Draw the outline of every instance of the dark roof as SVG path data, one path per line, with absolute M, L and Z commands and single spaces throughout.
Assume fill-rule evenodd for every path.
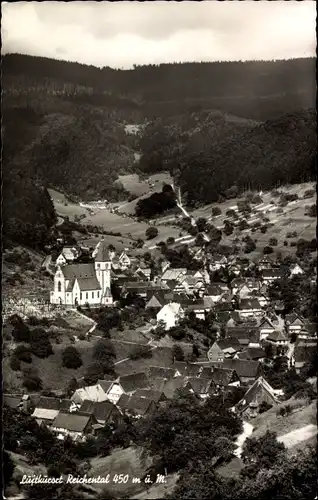
M 3 404 L 13 409 L 16 409 L 21 405 L 22 401 L 22 395 L 9 395 L 4 394 L 3 397 Z
M 182 374 L 180 375 L 186 375 L 187 371 L 187 363 L 182 361 L 175 361 L 173 364 L 173 368 L 177 370 Z
M 73 264 L 62 266 L 61 269 L 65 278 L 65 279 L 69 280 L 78 279 L 96 278 L 94 263 L 81 263 L 77 264 Z
M 227 312 L 233 310 L 233 307 L 231 302 L 218 302 L 215 306 L 215 311 L 218 312 Z
M 246 299 L 241 299 L 239 303 L 239 309 L 260 309 L 261 307 L 258 300 L 255 298 L 244 298 Z
M 83 432 L 87 426 L 91 418 L 91 415 L 79 414 L 78 412 L 74 413 L 69 413 L 61 411 L 55 418 L 52 423 L 52 427 L 54 427 L 76 432 Z
M 224 359 L 222 367 L 235 370 L 239 377 L 254 378 L 258 375 L 260 368 L 260 363 L 257 361 L 248 360 L 232 359 Z
M 95 256 L 95 262 L 107 262 L 111 260 L 110 252 L 107 244 L 105 240 L 101 240 L 98 246 L 97 252 Z
M 156 402 L 156 403 L 163 399 L 163 400 L 167 398 L 165 396 L 162 391 L 158 391 L 151 389 L 142 389 L 138 390 L 133 394 L 137 397 L 143 398 L 147 398 L 148 400 Z
M 241 400 L 237 403 L 236 407 L 239 411 L 243 411 L 248 407 L 250 403 L 256 402 L 259 398 L 259 394 L 265 393 L 267 397 L 266 399 L 270 398 L 273 404 L 277 404 L 278 400 L 273 388 L 270 385 L 261 375 L 248 389 Z
M 55 410 L 60 410 L 60 400 L 56 398 L 51 397 L 47 397 L 41 396 L 39 401 L 37 405 L 36 404 L 36 408 L 46 409 Z
M 300 341 L 295 347 L 294 354 L 294 358 L 296 362 L 309 362 L 314 359 L 314 358 L 317 354 L 317 343 L 312 341 L 310 342 Z
M 250 326 L 236 326 L 234 327 L 227 327 L 226 332 L 227 330 L 227 337 L 230 338 L 237 338 L 241 344 L 243 344 L 247 342 L 254 341 L 254 342 L 259 341 L 260 335 L 259 329 L 258 327 Z
M 114 380 L 105 380 L 101 379 L 103 380 L 98 380 L 97 384 L 99 384 L 102 388 L 105 393 L 107 393 L 111 387 L 114 382 Z
M 274 278 L 278 277 L 279 278 L 284 276 L 284 272 L 281 269 L 278 268 L 274 269 L 265 269 L 261 271 L 263 279 L 264 277 L 269 278 Z
M 208 379 L 193 377 L 189 377 L 187 380 L 185 387 L 191 387 L 195 394 L 207 394 L 209 391 L 210 387 L 212 383 L 212 378 Z
M 295 313 L 291 313 L 291 314 L 286 315 L 285 320 L 286 324 L 290 325 L 291 324 L 298 320 L 303 323 L 304 323 L 304 319 L 299 315 Z
M 93 402 L 88 400 L 84 400 L 79 410 L 81 412 L 88 413 L 94 415 L 97 421 L 105 421 L 109 418 L 112 413 L 116 408 L 114 404 L 109 401 Z
M 94 277 L 88 278 L 81 278 L 77 279 L 79 286 L 80 290 L 83 291 L 100 290 L 101 288 L 100 284 L 95 275 Z
M 276 342 L 279 341 L 287 341 L 287 339 L 283 332 L 281 331 L 277 330 L 272 332 L 267 336 L 267 340 L 271 340 Z
M 193 376 L 197 376 L 199 373 L 201 369 L 201 366 L 197 364 L 192 363 L 188 363 L 187 368 L 186 374 L 190 377 Z
M 61 401 L 60 399 L 60 404 L 59 409 L 62 410 L 69 410 L 72 404 L 72 400 L 68 399 L 62 399 Z
M 126 394 L 122 394 L 116 404 L 116 406 L 120 408 L 120 409 L 124 409 L 124 410 L 128 408 L 128 404 L 130 397 L 130 396 Z
M 183 377 L 176 377 L 176 378 L 165 381 L 162 390 L 165 395 L 168 399 L 172 399 L 174 396 L 177 390 L 183 387 L 184 387 L 184 385 L 185 381 Z
M 153 400 L 150 400 L 144 397 L 139 397 L 134 394 L 126 399 L 125 397 L 125 399 L 121 397 L 118 403 L 118 405 L 122 409 L 127 411 L 128 412 L 133 412 L 139 415 L 143 415 L 147 413 L 149 409 L 150 406 L 154 404 Z
M 252 347 L 245 350 L 238 354 L 239 359 L 252 360 L 256 360 L 261 359 L 265 357 L 265 351 L 260 347 Z
M 120 377 L 119 382 L 126 393 L 132 392 L 137 390 L 138 389 L 142 389 L 150 387 L 150 383 L 145 373 L 143 372 L 138 372 L 140 373 L 135 373 L 133 374 Z
M 150 366 L 148 371 L 148 375 L 151 379 L 155 378 L 159 378 L 168 379 L 173 377 L 175 373 L 175 368 L 170 368 L 154 366 Z
M 161 309 L 166 303 L 166 301 L 162 294 L 157 293 L 153 293 L 151 297 L 148 301 L 146 305 L 146 308 L 150 308 L 151 307 L 156 308 L 160 308 Z
M 223 350 L 231 347 L 237 350 L 241 349 L 241 345 L 237 337 L 228 337 L 224 339 L 219 339 L 217 342 L 218 346 Z

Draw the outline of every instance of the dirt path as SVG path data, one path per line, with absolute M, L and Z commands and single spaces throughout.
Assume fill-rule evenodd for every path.
M 243 431 L 238 437 L 235 443 L 237 447 L 237 448 L 234 452 L 235 455 L 239 458 L 241 458 L 242 453 L 243 449 L 243 446 L 247 438 L 250 437 L 253 431 L 253 426 L 249 423 L 245 421 L 243 421 Z
M 278 437 L 277 440 L 282 443 L 288 448 L 290 448 L 296 445 L 313 437 L 317 434 L 317 425 L 310 424 L 301 428 L 300 428 Z

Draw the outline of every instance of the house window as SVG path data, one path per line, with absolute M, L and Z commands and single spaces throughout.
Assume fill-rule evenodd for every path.
M 100 268 L 100 264 L 96 264 L 96 267 L 99 268 Z
M 92 298 L 94 298 L 94 292 L 92 292 Z
M 97 298 L 99 298 L 99 290 L 97 293 Z
M 82 301 L 83 296 L 82 291 L 80 294 L 80 298 Z
M 86 292 L 86 299 L 88 299 L 88 292 Z
M 59 280 L 58 285 L 58 292 L 61 292 L 61 283 Z

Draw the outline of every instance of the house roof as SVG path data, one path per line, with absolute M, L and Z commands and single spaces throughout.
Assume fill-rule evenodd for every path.
M 55 419 L 59 412 L 59 409 L 51 409 L 39 408 L 35 408 L 35 409 L 31 416 L 37 419 L 49 420 L 53 421 Z
M 157 403 L 161 399 L 167 399 L 162 391 L 157 391 L 153 389 L 139 389 L 133 394 L 137 397 L 142 398 L 146 398 L 151 401 L 153 401 Z
M 178 373 L 179 371 L 181 375 L 186 375 L 187 371 L 187 363 L 183 361 L 175 361 L 173 364 L 173 369 L 178 370 Z
M 80 290 L 83 291 L 100 290 L 101 288 L 100 284 L 95 275 L 94 277 L 86 278 L 78 278 L 77 280 Z
M 227 330 L 227 337 L 230 338 L 236 338 L 239 340 L 240 344 L 244 344 L 247 340 L 249 342 L 248 343 L 253 340 L 258 342 L 260 337 L 260 335 L 259 328 L 255 326 L 246 325 L 244 326 L 227 327 L 226 332 Z
M 239 411 L 243 411 L 257 397 L 257 392 L 261 389 L 266 392 L 267 396 L 269 396 L 273 403 L 277 403 L 279 401 L 277 397 L 277 393 L 261 375 L 252 385 L 247 391 L 244 395 L 242 399 L 237 403 L 236 407 Z
M 277 278 L 283 277 L 284 273 L 281 269 L 277 268 L 277 269 L 270 268 L 272 269 L 265 269 L 261 271 L 262 275 L 262 278 L 274 278 L 279 277 Z
M 61 270 L 66 280 L 79 279 L 85 279 L 89 278 L 96 277 L 94 263 L 81 263 L 77 264 L 69 264 L 61 267 Z
M 116 407 L 108 400 L 100 402 L 93 402 L 88 400 L 84 400 L 79 410 L 81 412 L 93 414 L 98 422 L 102 421 L 106 421 L 110 416 Z
M 175 302 L 171 302 L 171 303 L 164 305 L 158 314 L 162 315 L 163 314 L 171 314 L 175 315 L 179 314 L 180 310 L 182 309 L 180 304 Z
M 255 298 L 243 298 L 245 299 L 241 299 L 239 303 L 239 309 L 242 310 L 246 310 L 261 309 L 261 307 L 258 300 Z
M 184 382 L 185 382 L 183 377 L 177 377 L 172 379 L 165 381 L 161 390 L 165 395 L 168 399 L 172 399 L 174 396 L 176 391 L 181 388 L 184 387 Z
M 53 421 L 52 423 L 52 427 L 60 429 L 64 429 L 69 431 L 78 432 L 83 432 L 87 426 L 91 418 L 91 415 L 87 415 L 76 413 L 68 413 L 60 411 Z
M 287 341 L 287 339 L 283 332 L 279 330 L 276 330 L 272 332 L 267 336 L 267 340 L 276 341 L 274 342 L 283 341 Z
M 219 347 L 223 350 L 225 349 L 232 348 L 236 350 L 240 350 L 241 346 L 239 341 L 238 338 L 234 337 L 228 337 L 224 339 L 219 339 L 217 342 Z
M 85 386 L 87 387 L 77 389 L 73 395 L 71 399 L 84 401 L 85 400 L 96 401 L 100 401 L 105 399 L 105 393 L 107 394 L 109 386 L 110 381 L 98 381 L 96 385 L 92 386 Z M 115 382 L 113 381 L 110 383 L 112 384 Z M 104 386 L 101 384 L 105 382 Z
M 157 366 L 150 366 L 148 370 L 148 377 L 151 379 L 160 378 L 164 379 L 168 379 L 174 377 L 175 372 L 175 368 L 169 368 Z
M 213 284 L 206 287 L 206 293 L 210 295 L 211 296 L 217 296 L 222 295 L 223 291 L 220 287 L 219 285 L 213 285 Z
M 193 377 L 189 377 L 186 382 L 185 387 L 189 387 L 193 390 L 195 394 L 207 394 L 209 391 L 210 387 L 212 383 L 212 378 L 208 379 Z
M 317 354 L 317 343 L 312 341 L 311 342 L 301 341 L 300 340 L 295 347 L 294 352 L 294 356 L 295 362 L 308 362 L 312 360 Z
M 250 347 L 238 354 L 238 358 L 242 360 L 244 359 L 247 360 L 256 360 L 261 359 L 265 357 L 265 351 L 260 347 Z
M 259 326 L 261 328 L 267 327 L 274 328 L 274 327 L 270 319 L 266 317 L 264 318 L 260 321 Z
M 139 415 L 143 415 L 146 414 L 149 409 L 150 405 L 153 404 L 153 400 L 143 397 L 139 397 L 134 394 L 131 396 L 126 398 L 121 397 L 117 404 L 120 408 L 129 412 L 133 412 Z
M 295 313 L 291 313 L 291 314 L 286 315 L 285 320 L 286 324 L 291 325 L 297 321 L 301 323 L 304 323 L 304 321 L 302 317 Z
M 125 392 L 128 393 L 135 391 L 138 389 L 142 389 L 150 387 L 150 383 L 145 373 L 143 372 L 138 372 L 140 373 L 136 373 L 129 375 L 123 376 L 119 378 L 119 382 Z
M 241 378 L 241 377 L 250 378 L 255 378 L 259 371 L 260 367 L 260 363 L 257 361 L 248 360 L 232 359 L 224 359 L 222 367 L 232 369 L 236 371 L 237 375 Z
M 36 408 L 40 409 L 53 410 L 60 410 L 60 400 L 56 398 L 52 397 L 47 397 L 41 396 L 39 401 L 36 406 Z
M 98 384 L 107 395 L 108 392 L 111 388 L 114 382 L 114 380 L 98 380 L 97 382 L 97 386 Z
M 155 294 L 153 294 L 151 298 L 148 301 L 145 307 L 148 308 L 157 308 L 161 309 L 165 303 L 165 300 L 163 296 L 157 293 Z
M 3 397 L 3 401 L 4 405 L 8 406 L 13 409 L 17 409 L 21 403 L 22 401 L 22 395 L 12 395 L 4 394 Z
M 181 275 L 185 275 L 187 272 L 186 268 L 169 268 L 167 269 L 166 269 L 161 278 L 163 280 L 176 280 Z

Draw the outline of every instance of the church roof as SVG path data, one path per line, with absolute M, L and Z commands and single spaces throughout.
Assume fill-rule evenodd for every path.
M 79 286 L 80 290 L 83 291 L 89 291 L 100 290 L 101 288 L 100 284 L 96 277 L 95 275 L 95 277 L 83 278 L 81 278 L 77 279 Z
M 83 263 L 79 264 L 72 264 L 61 267 L 61 269 L 66 280 L 79 279 L 85 279 L 89 278 L 96 277 L 94 263 Z

